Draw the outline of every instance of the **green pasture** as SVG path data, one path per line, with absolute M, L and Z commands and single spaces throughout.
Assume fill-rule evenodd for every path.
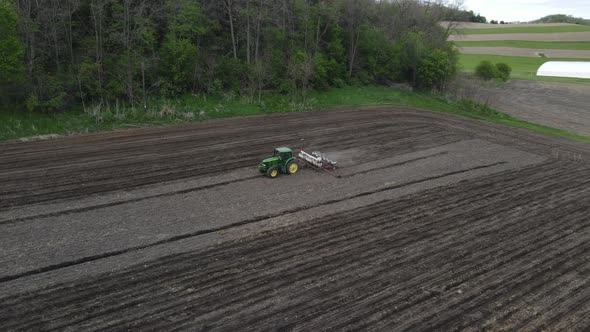
M 590 84 L 590 79 L 588 79 L 542 77 L 535 76 L 539 67 L 544 63 L 550 61 L 585 61 L 585 59 L 559 58 L 525 57 L 491 55 L 467 54 L 461 54 L 459 58 L 459 65 L 462 71 L 474 73 L 476 67 L 481 61 L 486 60 L 496 63 L 505 63 L 511 66 L 512 68 L 511 78 L 520 79 L 537 80 L 559 82 L 581 83 Z

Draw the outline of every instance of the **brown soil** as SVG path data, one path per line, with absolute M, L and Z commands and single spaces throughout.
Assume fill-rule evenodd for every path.
M 448 40 L 453 41 L 480 41 L 503 40 L 514 40 L 537 41 L 590 41 L 590 31 L 584 31 L 580 32 L 573 32 L 551 33 L 521 33 L 499 34 L 475 34 L 453 35 L 449 36 Z
M 543 27 L 566 26 L 571 26 L 576 24 L 560 23 L 543 23 L 521 24 L 495 24 L 485 23 L 463 22 L 441 22 L 442 27 L 448 27 L 449 25 L 456 26 L 457 29 L 491 29 L 504 28 L 527 27 Z
M 498 110 L 527 121 L 555 128 L 590 137 L 590 84 L 576 84 L 552 82 L 514 80 L 499 86 L 483 86 L 478 82 L 467 81 L 459 83 L 461 92 L 458 96 L 478 100 Z
M 552 58 L 573 58 L 590 59 L 590 51 L 586 50 L 572 50 L 550 49 L 537 49 L 527 48 L 505 47 L 458 47 L 459 51 L 464 54 L 483 54 L 507 56 L 537 57 L 540 57 L 542 53 L 545 57 Z
M 0 152 L 0 294 L 0 330 L 150 330 L 323 329 L 438 330 L 471 329 L 582 330 L 590 326 L 590 267 L 587 253 L 590 249 L 590 178 L 590 146 L 532 132 L 426 111 L 388 107 L 249 117 L 171 127 L 130 130 L 36 142 L 4 144 Z M 303 137 L 305 145 L 341 158 L 342 164 L 335 177 L 308 169 L 271 180 L 256 173 L 255 165 L 277 145 L 297 146 Z

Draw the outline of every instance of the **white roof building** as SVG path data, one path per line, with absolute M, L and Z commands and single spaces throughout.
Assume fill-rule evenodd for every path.
M 583 78 L 590 79 L 590 62 L 566 61 L 549 61 L 540 66 L 537 72 L 537 76 L 569 77 L 574 78 Z

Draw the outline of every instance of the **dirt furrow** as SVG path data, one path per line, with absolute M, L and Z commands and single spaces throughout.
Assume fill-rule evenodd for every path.
M 23 266 L 0 279 L 2 287 L 25 287 L 9 297 L 0 295 L 0 330 L 225 330 L 248 329 L 331 330 L 354 329 L 399 330 L 518 329 L 581 330 L 590 323 L 589 258 L 590 214 L 590 149 L 582 144 L 523 130 L 432 112 L 391 107 L 368 107 L 357 109 L 281 114 L 214 121 L 161 128 L 135 129 L 38 142 L 5 144 L 0 152 L 0 212 L 5 214 L 0 223 L 0 250 L 22 254 Z M 271 181 L 259 177 L 254 166 L 278 144 L 297 148 L 303 137 L 305 148 L 340 155 L 341 178 L 321 178 L 321 173 L 307 172 Z M 45 277 L 53 278 L 44 289 L 30 284 Z M 18 258 L 5 254 L 4 264 L 18 265 Z M 252 164 L 253 175 L 233 171 Z M 223 199 L 239 208 L 225 208 L 215 200 Z M 1 234 L 23 236 L 22 244 Z M 44 242 L 35 247 L 35 231 Z M 44 265 L 42 257 L 48 257 L 52 263 Z M 335 197 L 321 196 L 330 190 Z

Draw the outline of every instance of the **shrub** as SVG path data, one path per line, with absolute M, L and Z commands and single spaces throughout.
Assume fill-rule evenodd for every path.
M 435 49 L 425 58 L 420 63 L 417 70 L 417 85 L 424 88 L 436 89 L 443 91 L 445 88 L 445 84 L 449 78 L 451 78 L 456 72 L 456 64 L 454 51 L 452 49 L 446 50 Z
M 184 39 L 178 39 L 173 36 L 168 36 L 164 42 L 161 49 L 160 54 L 161 59 L 160 68 L 163 81 L 161 85 L 161 92 L 165 95 L 174 96 L 186 91 L 191 84 L 197 56 L 197 47 L 188 40 Z
M 480 62 L 480 64 L 476 67 L 475 74 L 479 77 L 485 80 L 500 79 L 505 82 L 509 79 L 512 69 L 508 64 L 504 63 L 499 63 L 495 65 L 489 61 L 485 60 Z
M 35 93 L 31 93 L 27 98 L 25 101 L 25 105 L 27 110 L 31 112 L 35 111 L 40 105 L 40 102 L 38 97 Z
M 490 61 L 485 60 L 480 62 L 480 64 L 476 67 L 476 71 L 475 71 L 477 76 L 485 80 L 490 80 L 499 77 L 498 70 Z
M 509 79 L 512 69 L 508 64 L 502 63 L 498 63 L 497 65 L 496 63 L 496 68 L 499 75 L 499 78 L 503 80 L 503 81 L 507 81 Z

